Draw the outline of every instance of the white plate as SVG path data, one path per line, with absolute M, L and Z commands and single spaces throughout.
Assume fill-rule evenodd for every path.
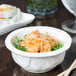
M 25 13 L 22 12 L 22 16 L 21 20 L 17 22 L 10 25 L 5 26 L 1 26 L 0 29 L 0 35 L 2 35 L 11 31 L 17 28 L 22 26 L 26 26 L 26 25 L 31 23 L 35 18 L 35 16 L 31 14 Z

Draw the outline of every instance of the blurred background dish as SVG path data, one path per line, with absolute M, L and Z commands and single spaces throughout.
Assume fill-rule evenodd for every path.
M 28 0 L 27 2 L 26 9 L 27 7 L 27 12 L 32 14 L 36 15 L 36 17 L 49 15 L 52 14 L 54 14 L 58 9 L 58 1 L 56 0 L 44 0 L 46 1 L 42 0 Z
M 2 26 L 6 26 L 17 22 L 20 21 L 22 16 L 20 8 L 18 8 L 15 6 L 10 5 L 6 4 L 1 4 L 0 7 L 0 28 Z
M 35 19 L 35 16 L 34 15 L 21 12 L 21 10 L 15 6 L 10 5 L 6 4 L 1 4 L 0 7 L 0 35 L 2 35 L 15 29 L 22 26 L 25 26 L 30 23 Z
M 17 23 L 7 24 L 8 25 L 4 24 L 7 26 L 4 26 L 0 27 L 0 35 L 2 35 L 15 29 L 22 26 L 26 26 L 26 25 L 31 23 L 35 18 L 35 16 L 31 14 L 21 12 L 22 17 L 20 21 L 16 22 Z
M 49 16 L 53 15 L 58 11 L 59 7 L 58 0 L 27 0 L 26 9 L 27 12 L 36 16 L 35 22 L 33 23 L 36 23 L 32 26 L 49 26 L 49 25 L 45 25 L 49 23 L 50 24 L 51 24 L 51 21 L 49 21 L 48 22 L 47 17 L 51 17 Z M 52 18 L 52 20 L 53 20 L 53 19 Z M 55 20 L 55 22 L 56 22 L 56 21 Z

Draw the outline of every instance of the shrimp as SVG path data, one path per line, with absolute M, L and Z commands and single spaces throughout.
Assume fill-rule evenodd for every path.
M 27 52 L 34 53 L 38 53 L 39 49 L 39 40 L 38 40 L 31 38 L 32 39 L 27 39 L 21 42 L 20 44 L 22 47 L 26 47 L 27 48 Z
M 29 46 L 27 49 L 27 52 L 32 53 L 38 53 L 38 46 L 34 45 L 33 46 Z
M 33 32 L 28 34 L 25 38 L 25 39 L 36 38 L 37 38 L 39 34 L 40 34 L 38 30 L 34 31 Z
M 51 51 L 51 46 L 49 42 L 44 40 L 41 40 L 41 47 L 40 52 L 42 53 L 43 52 L 47 52 Z
M 26 47 L 27 48 L 27 52 L 34 53 L 42 52 L 46 52 L 51 51 L 51 46 L 49 42 L 47 41 L 36 38 L 35 39 L 31 38 L 31 39 L 28 40 L 28 38 L 26 41 L 22 41 L 21 44 L 22 47 Z
M 36 53 L 41 52 L 39 53 L 51 51 L 51 47 L 56 47 L 58 45 L 56 45 L 59 41 L 55 39 L 55 38 L 48 35 L 46 35 L 38 32 L 40 31 L 37 30 L 35 31 L 34 31 L 26 36 L 25 39 L 19 44 L 23 47 L 26 47 L 27 48 L 27 52 L 34 53 Z
M 56 45 L 59 41 L 55 39 L 55 38 L 48 35 L 42 34 L 40 34 L 39 38 L 50 42 L 50 44 L 52 47 L 56 47 Z

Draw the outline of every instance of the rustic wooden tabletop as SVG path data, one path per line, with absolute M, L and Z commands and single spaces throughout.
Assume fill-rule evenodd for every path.
M 15 74 L 16 72 L 17 76 L 55 76 L 64 70 L 68 68 L 76 57 L 76 39 L 75 35 L 69 34 L 72 36 L 73 40 L 71 48 L 67 51 L 65 58 L 62 64 L 61 64 L 55 68 L 53 70 L 46 73 L 40 74 L 35 74 L 24 71 L 22 71 L 22 70 L 12 59 L 11 54 L 7 49 L 5 46 L 4 42 L 6 37 L 8 34 L 7 32 L 7 34 L 0 36 L 0 76 L 13 76 L 14 72 Z M 59 4 L 59 9 L 55 14 L 51 15 L 43 20 L 43 25 L 46 26 L 44 25 L 56 27 L 58 28 L 61 28 L 61 24 L 66 20 L 73 18 L 74 18 L 74 16 L 66 10 L 64 6 L 62 5 L 61 0 L 58 0 Z M 24 12 L 26 12 L 26 1 L 28 0 L 0 0 L 0 4 L 6 3 L 9 4 L 14 5 L 18 7 Z M 76 70 L 75 70 L 71 72 L 70 76 L 76 76 Z M 37 23 L 36 19 L 34 22 L 27 26 L 35 26 L 36 22 Z

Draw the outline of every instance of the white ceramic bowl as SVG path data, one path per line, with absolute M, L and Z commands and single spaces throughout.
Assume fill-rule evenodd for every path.
M 38 26 L 34 27 L 27 27 L 19 29 L 15 31 L 14 31 L 8 35 L 5 41 L 5 43 L 6 47 L 10 50 L 13 58 L 15 62 L 25 70 L 30 72 L 37 73 L 43 73 L 53 69 L 54 68 L 61 63 L 64 59 L 66 51 L 70 48 L 72 41 L 71 37 L 65 32 L 59 29 L 51 27 L 43 26 L 45 27 L 41 26 Z M 24 52 L 15 48 L 12 44 L 12 38 L 14 39 L 15 36 L 17 36 L 21 38 L 23 38 L 25 34 L 32 32 L 34 30 L 38 30 L 42 33 L 44 33 L 48 32 L 50 36 L 51 35 L 55 37 L 61 42 L 65 45 L 64 46 L 58 50 L 52 52 L 50 51 L 51 52 L 41 53 L 32 53 Z

